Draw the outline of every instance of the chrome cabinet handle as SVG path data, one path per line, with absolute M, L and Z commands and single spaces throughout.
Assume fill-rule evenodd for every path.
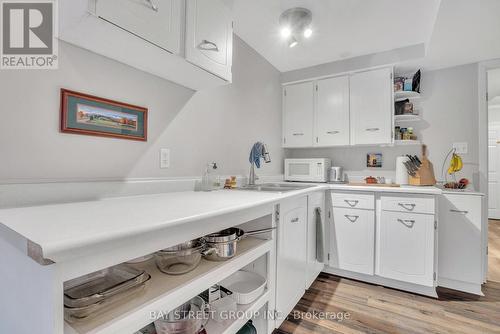
M 408 228 L 412 228 L 415 223 L 415 220 L 409 220 L 397 219 L 398 221 L 399 222 L 408 227 Z
M 346 219 L 347 218 L 350 222 L 354 222 L 352 223 L 356 222 L 359 217 L 358 215 L 344 215 Z
M 159 10 L 159 8 L 157 4 L 152 1 L 154 0 L 145 0 L 149 5 L 152 10 L 156 12 L 160 11 Z
M 344 202 L 346 202 L 350 207 L 354 207 L 358 205 L 357 204 L 360 202 L 357 200 L 344 200 Z
M 340 131 L 328 131 L 327 134 L 336 134 L 340 133 Z
M 198 46 L 199 49 L 204 50 L 210 51 L 214 51 L 218 52 L 219 50 L 219 49 L 216 43 L 206 40 L 202 40 L 200 44 Z
M 381 129 L 379 128 L 367 128 L 366 131 L 371 132 L 379 131 Z
M 298 217 L 291 219 L 292 224 L 293 223 L 295 223 L 299 222 L 299 218 Z
M 455 213 L 468 214 L 468 211 L 464 210 L 449 209 L 451 210 L 449 211 Z
M 417 204 L 411 203 L 398 203 L 398 205 L 409 211 L 413 211 L 415 209 L 416 205 Z
M 293 136 L 302 136 L 305 134 L 303 133 L 293 133 Z

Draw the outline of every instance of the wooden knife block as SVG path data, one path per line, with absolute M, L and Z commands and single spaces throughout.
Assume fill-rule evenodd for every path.
M 417 172 L 416 171 L 416 176 L 409 175 L 409 184 L 416 186 L 432 186 L 436 184 L 436 180 L 435 177 L 432 163 L 428 159 L 426 153 L 426 147 L 424 144 L 422 147 L 422 157 L 421 159 L 422 163 Z

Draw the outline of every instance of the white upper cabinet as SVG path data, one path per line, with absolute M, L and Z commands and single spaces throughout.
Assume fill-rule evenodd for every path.
M 190 62 L 226 80 L 231 81 L 232 49 L 232 44 L 233 26 L 231 13 L 221 0 L 187 0 L 186 44 L 186 59 Z
M 284 115 L 283 132 L 284 136 L 283 147 L 327 147 L 336 146 L 393 144 L 393 114 L 394 104 L 393 99 L 392 68 L 383 68 L 353 74 L 285 86 L 283 100 Z
M 315 146 L 328 146 L 349 145 L 350 141 L 349 108 L 349 80 L 348 76 L 341 76 L 317 81 L 316 98 L 315 128 L 316 134 Z
M 221 0 L 73 0 L 59 2 L 59 39 L 149 73 L 195 90 L 199 90 L 223 85 L 231 82 L 232 48 L 232 23 L 231 14 Z
M 182 19 L 184 12 L 184 0 L 98 0 L 96 3 L 96 14 L 103 19 L 127 31 L 172 53 L 177 54 L 181 52 L 181 32 L 183 20 Z
M 381 69 L 368 71 L 353 74 L 350 79 L 350 104 L 351 126 L 351 144 L 358 145 L 389 144 L 393 142 L 393 138 L 392 134 L 393 130 L 393 100 L 392 96 L 393 92 L 392 73 L 392 68 L 383 68 Z
M 314 109 L 313 82 L 306 82 L 287 86 L 284 88 L 283 111 L 283 141 L 284 147 L 311 147 L 313 144 L 313 113 Z

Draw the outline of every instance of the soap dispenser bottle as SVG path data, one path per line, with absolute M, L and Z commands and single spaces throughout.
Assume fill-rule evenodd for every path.
M 201 187 L 203 191 L 211 191 L 214 189 L 215 179 L 216 177 L 214 176 L 212 171 L 217 169 L 217 165 L 214 161 L 213 163 L 208 163 L 206 166 L 205 171 L 202 177 Z

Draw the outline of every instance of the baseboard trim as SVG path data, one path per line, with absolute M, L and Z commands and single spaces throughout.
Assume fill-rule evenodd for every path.
M 383 286 L 414 293 L 431 297 L 436 298 L 438 297 L 435 287 L 428 287 L 410 283 L 403 282 L 374 275 L 374 276 L 352 272 L 344 270 L 334 268 L 326 266 L 323 271 L 327 273 L 343 277 L 357 280 L 369 283 Z

